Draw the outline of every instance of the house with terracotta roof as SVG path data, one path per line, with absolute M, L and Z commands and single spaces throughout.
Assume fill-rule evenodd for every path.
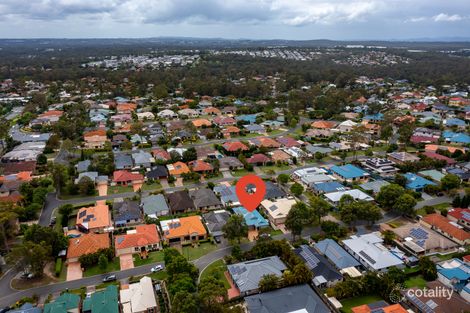
M 110 239 L 109 234 L 105 233 L 100 234 L 92 233 L 87 233 L 89 234 L 84 234 L 79 237 L 69 239 L 69 242 L 67 250 L 67 263 L 78 262 L 78 259 L 83 255 L 95 253 L 101 249 L 106 249 L 110 247 Z
M 115 245 L 116 257 L 124 254 L 138 254 L 144 257 L 148 252 L 158 250 L 162 248 L 160 237 L 155 224 L 149 224 L 145 225 L 138 225 L 134 230 L 129 230 L 123 235 L 119 235 L 115 237 Z
M 191 171 L 187 165 L 183 162 L 179 161 L 172 164 L 168 164 L 167 167 L 169 174 L 173 176 L 181 176 L 181 175 L 186 173 L 190 173 Z
M 151 152 L 154 157 L 156 161 L 163 161 L 165 162 L 171 160 L 171 156 L 170 153 L 165 150 L 160 148 L 155 148 L 157 149 L 152 149 L 152 151 Z
M 468 208 L 454 208 L 449 210 L 448 211 L 447 218 L 452 221 L 457 223 L 460 225 L 462 225 L 465 229 L 470 230 L 470 209 Z
M 267 165 L 265 164 L 271 161 L 271 159 L 267 156 L 263 154 L 259 153 L 257 154 L 255 154 L 246 160 L 249 164 L 260 166 L 263 165 Z
M 100 149 L 104 148 L 105 144 L 108 140 L 106 135 L 106 131 L 103 129 L 97 129 L 99 130 L 90 131 L 85 133 L 84 136 L 84 144 L 85 148 L 90 149 Z
M 214 118 L 212 122 L 217 125 L 220 126 L 232 126 L 236 124 L 236 120 L 234 118 L 225 116 L 218 116 Z
M 81 231 L 87 233 L 100 233 L 112 231 L 112 225 L 111 214 L 108 205 L 105 204 L 105 201 L 101 200 L 96 202 L 95 206 L 87 207 L 80 208 L 77 213 L 76 224 L 76 228 Z
M 60 117 L 62 116 L 64 112 L 59 110 L 51 110 L 43 113 L 39 115 L 34 119 L 30 122 L 30 126 L 32 127 L 36 125 L 51 125 L 59 121 Z
M 119 103 L 116 108 L 117 112 L 123 114 L 130 114 L 136 110 L 137 106 L 137 104 L 133 103 Z
M 434 213 L 424 216 L 420 221 L 423 225 L 427 226 L 439 233 L 456 242 L 462 245 L 470 244 L 470 233 L 459 227 L 453 224 L 450 220 L 438 213 Z
M 191 122 L 196 128 L 205 127 L 210 127 L 212 124 L 209 120 L 205 119 L 194 119 L 196 120 L 192 120 Z
M 213 107 L 208 107 L 203 109 L 203 113 L 209 115 L 221 115 L 221 111 L 217 108 Z
M 448 157 L 434 152 L 428 151 L 425 152 L 421 154 L 431 159 L 439 160 L 444 161 L 448 164 L 446 165 L 452 165 L 456 163 L 457 162 L 453 159 Z
M 290 155 L 284 151 L 279 149 L 273 151 L 268 153 L 270 156 L 273 162 L 277 163 L 278 162 L 284 162 L 291 163 L 292 161 L 292 159 Z
M 333 121 L 317 120 L 319 121 L 315 121 L 311 124 L 311 128 L 320 129 L 333 129 L 337 124 L 338 123 Z
M 246 151 L 250 149 L 246 146 L 246 145 L 239 141 L 234 141 L 230 142 L 226 142 L 221 146 L 228 152 L 235 152 Z
M 119 171 L 114 171 L 113 176 L 112 183 L 113 185 L 130 186 L 131 186 L 144 183 L 144 178 L 143 174 L 130 172 L 126 170 L 117 170 Z
M 188 164 L 190 168 L 193 172 L 202 173 L 206 173 L 214 171 L 214 167 L 209 163 L 201 160 L 195 160 L 188 163 Z
M 394 304 L 390 305 L 387 303 L 383 301 L 379 301 L 378 303 L 365 304 L 351 308 L 352 313 L 370 313 L 374 312 L 387 313 L 408 313 L 408 312 L 404 307 L 399 304 Z
M 262 137 L 258 138 L 254 138 L 250 140 L 250 144 L 254 145 L 258 147 L 273 148 L 278 148 L 282 145 L 280 143 L 273 139 L 269 137 Z
M 284 136 L 282 137 L 276 138 L 277 142 L 278 142 L 284 147 L 290 148 L 293 147 L 300 147 L 302 146 L 302 142 L 300 142 L 290 137 Z
M 163 240 L 168 244 L 184 244 L 196 242 L 207 238 L 207 232 L 201 220 L 201 216 L 191 216 L 168 220 L 160 221 L 163 236 Z
M 238 127 L 234 126 L 228 126 L 222 130 L 222 135 L 223 133 L 224 138 L 230 138 L 231 136 L 235 136 L 239 134 L 240 133 L 240 129 Z

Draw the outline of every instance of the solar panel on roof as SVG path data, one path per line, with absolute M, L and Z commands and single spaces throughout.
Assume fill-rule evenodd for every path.
M 434 310 L 424 303 L 414 295 L 408 295 L 408 297 L 422 312 L 429 313 L 434 313 Z
M 376 262 L 375 260 L 370 257 L 367 253 L 364 252 L 366 251 L 361 251 L 358 253 L 362 256 L 372 264 L 375 264 Z
M 86 210 L 81 212 L 80 211 L 79 218 L 83 218 L 86 214 Z
M 306 248 L 302 248 L 302 249 L 299 254 L 300 254 L 310 268 L 316 268 L 320 261 L 311 251 Z
M 466 212 L 466 211 L 462 213 L 462 217 L 465 219 L 470 220 L 470 212 Z

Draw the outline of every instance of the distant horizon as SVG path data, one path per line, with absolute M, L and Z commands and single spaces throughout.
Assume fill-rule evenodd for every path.
M 160 36 L 151 36 L 133 37 L 129 36 L 87 37 L 59 37 L 61 36 L 53 37 L 0 37 L 0 40 L 77 40 L 92 40 L 107 39 L 111 40 L 126 39 L 139 40 L 162 39 L 183 39 L 206 40 L 235 41 L 282 41 L 299 42 L 320 41 L 343 42 L 438 42 L 450 43 L 455 42 L 470 42 L 470 37 L 456 37 L 452 36 L 446 37 L 429 37 L 407 38 L 400 39 L 400 38 L 379 39 L 375 38 L 355 39 L 344 39 L 322 38 L 300 39 L 279 38 L 275 37 L 271 38 L 266 38 L 232 37 L 214 37 L 192 36 L 175 36 L 169 35 L 167 36 L 164 35 Z

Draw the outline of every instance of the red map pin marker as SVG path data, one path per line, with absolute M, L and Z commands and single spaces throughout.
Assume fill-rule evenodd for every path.
M 265 195 L 266 191 L 266 186 L 264 181 L 256 175 L 251 174 L 242 177 L 236 184 L 236 193 L 241 204 L 250 212 L 254 211 L 258 206 L 263 199 Z M 246 189 L 248 185 L 254 185 L 256 189 L 256 192 L 250 194 Z

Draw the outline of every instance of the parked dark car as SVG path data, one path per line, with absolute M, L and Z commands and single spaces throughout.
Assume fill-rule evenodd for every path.
M 103 282 L 109 282 L 116 281 L 117 277 L 116 279 L 116 275 L 109 275 L 103 278 Z

